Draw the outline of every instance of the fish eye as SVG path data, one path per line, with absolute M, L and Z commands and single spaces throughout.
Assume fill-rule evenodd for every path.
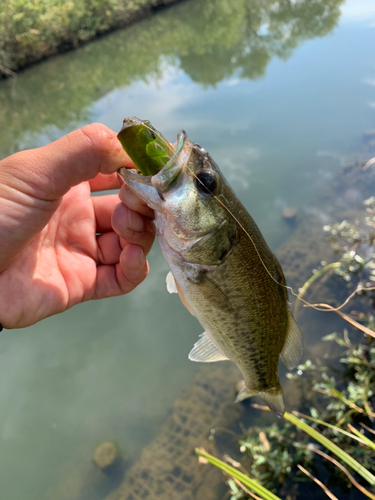
M 199 192 L 207 196 L 213 195 L 217 187 L 217 182 L 214 173 L 206 170 L 205 171 L 201 171 L 196 174 L 195 183 L 197 188 Z

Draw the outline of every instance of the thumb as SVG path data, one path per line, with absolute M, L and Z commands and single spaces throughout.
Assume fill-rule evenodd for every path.
M 122 148 L 115 133 L 102 124 L 95 123 L 83 127 L 68 134 L 55 142 L 40 148 L 19 152 L 7 158 L 0 163 L 0 182 L 33 198 L 45 201 L 55 201 L 62 197 L 72 187 L 84 181 L 90 180 L 96 177 L 98 173 L 109 174 L 114 172 L 122 166 L 131 166 L 131 161 Z
M 114 172 L 122 166 L 132 166 L 131 161 L 122 148 L 115 133 L 102 124 L 91 124 L 77 130 L 46 146 L 32 150 L 22 151 L 0 161 L 0 239 L 1 243 L 0 272 L 6 268 L 9 264 L 45 226 L 59 205 L 62 197 L 72 187 L 84 181 L 94 179 L 98 173 L 109 174 Z

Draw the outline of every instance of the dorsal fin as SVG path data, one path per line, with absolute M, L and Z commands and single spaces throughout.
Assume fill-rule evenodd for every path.
M 209 337 L 206 332 L 205 332 L 200 335 L 200 339 L 195 343 L 193 348 L 189 354 L 189 358 L 191 361 L 202 362 L 214 362 L 224 360 L 228 360 L 229 358 L 213 343 Z

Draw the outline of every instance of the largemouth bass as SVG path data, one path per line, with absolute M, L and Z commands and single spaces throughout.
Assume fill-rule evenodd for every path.
M 189 355 L 191 361 L 210 362 L 230 359 L 235 363 L 243 374 L 245 383 L 238 395 L 236 401 L 258 394 L 278 416 L 282 416 L 285 410 L 282 388 L 278 376 L 279 356 L 290 370 L 297 365 L 302 355 L 302 343 L 299 329 L 289 309 L 285 278 L 279 262 L 269 248 L 255 222 L 236 196 L 210 155 L 198 145 L 191 142 L 184 131 L 179 131 L 176 148 L 171 158 L 156 175 L 144 176 L 121 167 L 118 173 L 127 186 L 155 211 L 155 219 L 158 243 L 171 271 L 167 278 L 167 287 L 170 292 L 178 292 L 184 304 L 197 319 L 205 330 Z

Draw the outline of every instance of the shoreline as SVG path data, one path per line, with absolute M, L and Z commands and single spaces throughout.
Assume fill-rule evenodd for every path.
M 94 31 L 90 26 L 80 25 L 85 27 L 76 32 L 74 38 L 72 34 L 71 25 L 68 25 L 66 31 L 59 34 L 48 42 L 40 40 L 49 37 L 48 33 L 44 33 L 42 29 L 29 29 L 30 36 L 28 40 L 28 45 L 24 45 L 25 49 L 22 53 L 22 43 L 19 39 L 26 33 L 13 33 L 10 37 L 0 40 L 0 81 L 16 77 L 21 72 L 54 56 L 66 53 L 83 46 L 101 37 L 134 24 L 150 17 L 163 10 L 167 9 L 173 5 L 187 1 L 188 0 L 137 0 L 138 5 L 134 6 L 128 10 L 124 8 L 121 15 L 116 16 L 115 8 L 110 12 L 106 11 L 106 15 L 110 18 L 107 25 L 99 26 Z M 99 17 L 92 22 L 100 21 Z M 121 0 L 117 0 L 118 4 L 122 4 Z

